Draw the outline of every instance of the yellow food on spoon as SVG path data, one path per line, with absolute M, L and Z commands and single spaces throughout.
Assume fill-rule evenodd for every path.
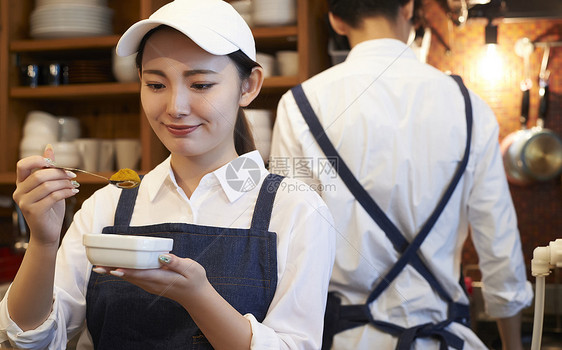
M 126 168 L 123 169 L 121 169 L 110 177 L 110 181 L 121 182 L 120 187 L 129 187 L 126 183 L 131 183 L 130 188 L 135 187 L 141 182 L 139 175 L 133 170 Z

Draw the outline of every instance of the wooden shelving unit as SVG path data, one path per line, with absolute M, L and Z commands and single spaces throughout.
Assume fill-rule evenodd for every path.
M 18 64 L 25 59 L 50 60 L 57 58 L 89 56 L 110 60 L 111 52 L 117 43 L 122 32 L 139 19 L 146 17 L 169 0 L 133 0 L 125 2 L 118 0 L 108 0 L 108 5 L 114 10 L 113 27 L 115 35 L 95 37 L 33 40 L 29 35 L 29 17 L 35 5 L 35 0 L 22 0 L 18 1 L 0 0 L 0 75 L 6 78 L 0 80 L 0 144 L 3 150 L 0 154 L 0 185 L 15 184 L 15 167 L 18 159 L 19 143 L 26 114 L 32 110 L 44 110 L 56 115 L 70 115 L 78 117 L 83 123 L 86 133 L 82 136 L 102 138 L 135 137 L 140 139 L 143 147 L 141 162 L 141 173 L 151 169 L 167 156 L 167 152 L 153 133 L 141 110 L 138 83 L 120 83 L 112 81 L 97 83 L 30 87 L 20 86 Z M 298 0 L 298 17 L 296 25 L 275 27 L 260 27 L 252 28 L 258 51 L 274 54 L 277 50 L 297 50 L 299 54 L 299 74 L 293 77 L 275 76 L 266 79 L 259 98 L 251 107 L 275 109 L 280 96 L 294 86 L 327 67 L 329 60 L 326 48 L 325 0 Z M 85 184 L 102 184 L 96 180 L 84 178 L 80 181 Z
M 62 100 L 72 99 L 78 97 L 89 97 L 93 98 L 106 97 L 118 97 L 122 95 L 134 95 L 139 93 L 139 83 L 122 83 L 108 82 L 110 83 L 88 84 L 73 84 L 58 86 L 40 86 L 32 88 L 30 87 L 12 87 L 10 90 L 10 98 L 17 99 L 39 99 Z
M 114 47 L 117 43 L 120 37 L 119 35 L 112 35 L 110 36 L 77 38 L 50 39 L 34 40 L 18 40 L 10 42 L 9 48 L 11 52 L 27 52 L 62 51 L 89 50 L 98 48 L 103 49 L 108 49 Z

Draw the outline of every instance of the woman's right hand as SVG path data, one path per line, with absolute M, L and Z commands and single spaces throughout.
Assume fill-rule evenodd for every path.
M 58 246 L 61 231 L 63 223 L 65 208 L 65 199 L 74 196 L 78 191 L 71 181 L 76 174 L 58 169 L 49 169 L 49 162 L 46 158 L 54 160 L 54 151 L 49 144 L 45 149 L 43 156 L 31 156 L 20 160 L 17 164 L 16 189 L 12 197 L 21 210 L 30 229 L 30 243 L 35 242 L 41 244 Z

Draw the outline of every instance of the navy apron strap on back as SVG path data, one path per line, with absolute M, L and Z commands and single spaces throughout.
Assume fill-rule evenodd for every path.
M 135 188 L 131 189 L 122 189 L 116 210 L 114 220 L 114 226 L 129 226 L 131 221 L 133 212 L 140 185 Z M 140 175 L 141 181 L 144 175 Z
M 402 235 L 394 224 L 388 219 L 384 213 L 354 176 L 327 136 L 320 122 L 312 108 L 303 90 L 302 85 L 297 85 L 291 89 L 292 93 L 304 119 L 307 123 L 312 134 L 333 167 L 338 173 L 350 191 L 358 201 L 367 209 L 367 213 L 373 218 L 384 232 L 394 232 L 389 238 L 397 251 L 401 252 L 407 247 L 408 242 Z
M 414 256 L 423 242 L 430 232 L 451 197 L 465 170 L 468 163 L 472 136 L 472 125 L 473 121 L 472 108 L 468 91 L 459 76 L 451 76 L 459 86 L 465 102 L 465 112 L 467 128 L 467 136 L 464 155 L 447 189 L 434 211 L 415 238 L 392 268 L 373 291 L 369 297 L 367 303 L 371 302 L 378 297 L 387 286 L 391 283 Z
M 465 101 L 466 120 L 467 128 L 467 138 L 465 148 L 464 155 L 447 189 L 433 212 L 420 231 L 399 259 L 371 294 L 368 300 L 369 303 L 378 297 L 382 292 L 397 276 L 417 252 L 423 242 L 428 235 L 447 204 L 462 176 L 468 163 L 472 134 L 472 109 L 467 91 L 459 77 L 452 76 L 459 85 Z
M 388 218 L 372 198 L 355 177 L 328 138 L 321 124 L 311 106 L 300 84 L 291 89 L 296 102 L 311 132 L 331 164 L 340 176 L 342 180 L 359 203 L 383 231 L 386 235 L 393 245 L 396 251 L 402 253 L 407 247 L 409 243 L 404 237 L 398 229 Z M 412 265 L 421 275 L 425 276 L 428 281 L 442 297 L 448 302 L 452 301 L 439 282 L 416 254 L 412 261 Z
M 268 174 L 262 184 L 254 209 L 250 230 L 269 231 L 269 226 L 274 202 L 277 191 L 284 177 L 276 174 Z
M 312 108 L 303 90 L 302 85 L 298 85 L 291 89 L 292 93 L 304 119 L 307 123 L 312 134 L 331 164 L 340 176 L 342 180 L 359 203 L 383 231 L 392 243 L 396 251 L 401 253 L 405 251 L 409 244 L 397 227 L 388 218 L 368 193 L 359 182 L 339 154 L 327 136 L 320 122 Z M 411 264 L 416 270 L 427 279 L 441 297 L 448 302 L 452 302 L 452 300 L 438 281 L 417 255 L 414 255 Z
M 340 313 L 350 312 L 357 317 L 354 323 L 360 325 L 362 316 L 366 316 L 369 322 L 380 328 L 388 329 L 388 333 L 398 336 L 399 342 L 397 349 L 407 348 L 416 337 L 433 335 L 441 339 L 441 347 L 446 349 L 446 343 L 457 349 L 462 348 L 464 342 L 459 338 L 443 329 L 453 321 L 468 317 L 468 306 L 454 302 L 435 277 L 417 255 L 417 251 L 425 239 L 449 200 L 467 166 L 472 134 L 472 107 L 469 94 L 460 77 L 451 76 L 459 86 L 465 102 L 465 112 L 467 127 L 467 140 L 463 158 L 445 193 L 434 211 L 412 243 L 410 245 L 397 228 L 389 219 L 361 185 L 341 158 L 328 138 L 321 124 L 313 110 L 300 84 L 291 90 L 302 115 L 319 145 L 350 191 L 367 212 L 385 233 L 397 251 L 403 254 L 396 264 L 382 280 L 373 291 L 365 305 L 350 305 L 333 307 Z M 408 263 L 418 270 L 443 299 L 449 303 L 449 314 L 447 320 L 439 324 L 418 326 L 407 329 L 373 320 L 367 305 L 379 296 L 390 283 Z M 333 335 L 339 331 L 350 328 L 351 324 L 338 321 L 336 332 L 324 338 L 331 344 Z M 338 299 L 332 304 L 340 304 Z

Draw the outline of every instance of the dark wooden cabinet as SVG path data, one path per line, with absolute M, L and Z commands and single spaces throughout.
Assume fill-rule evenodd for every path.
M 25 87 L 20 84 L 19 67 L 22 63 L 88 58 L 111 62 L 111 54 L 120 36 L 128 27 L 139 19 L 148 17 L 153 11 L 169 1 L 158 0 L 108 0 L 108 5 L 113 11 L 113 36 L 35 40 L 29 37 L 29 18 L 35 6 L 35 0 L 0 0 L 0 103 L 0 185 L 14 184 L 16 164 L 19 157 L 19 144 L 26 115 L 30 110 L 43 110 L 58 116 L 73 116 L 79 118 L 83 127 L 83 136 L 99 138 L 140 138 L 142 146 L 141 173 L 150 170 L 167 156 L 167 152 L 153 133 L 145 119 L 140 104 L 138 83 L 121 83 L 113 81 L 52 86 Z M 251 107 L 274 110 L 281 95 L 293 86 L 326 68 L 329 61 L 326 46 L 327 30 L 325 18 L 325 0 L 297 0 L 298 9 L 297 24 L 293 26 L 252 28 L 258 51 L 270 53 L 280 50 L 297 50 L 299 54 L 299 66 L 298 75 L 293 77 L 274 76 L 266 79 L 261 94 Z M 85 183 L 98 184 L 96 179 L 84 178 Z

